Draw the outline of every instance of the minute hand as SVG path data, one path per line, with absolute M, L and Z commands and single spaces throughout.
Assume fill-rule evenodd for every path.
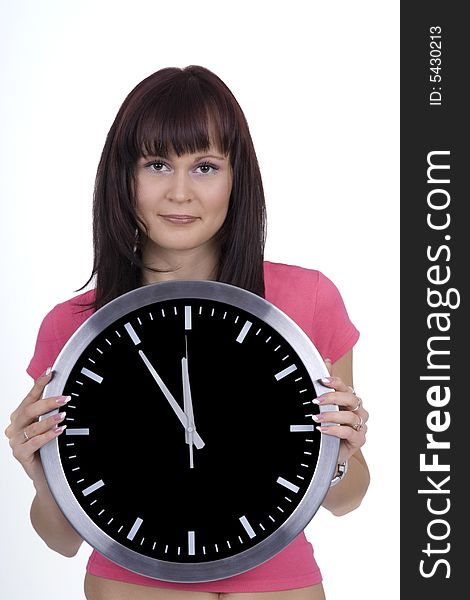
M 188 427 L 188 418 L 157 372 L 142 350 L 139 350 L 139 354 L 151 374 L 168 402 L 178 418 L 185 429 Z M 205 444 L 197 432 L 194 432 L 194 444 L 198 449 L 203 448 Z

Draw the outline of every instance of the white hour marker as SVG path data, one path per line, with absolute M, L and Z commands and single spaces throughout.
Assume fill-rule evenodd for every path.
M 185 330 L 191 330 L 192 328 L 192 319 L 191 306 L 185 306 Z
M 290 431 L 293 432 L 310 432 L 314 431 L 314 425 L 291 425 L 290 427 Z
M 281 477 L 278 477 L 277 482 L 278 483 L 293 492 L 296 493 L 298 492 L 300 488 L 294 484 L 287 480 Z
M 127 332 L 135 345 L 137 345 L 141 343 L 141 341 L 137 334 L 132 325 L 128 322 L 124 326 Z
M 242 343 L 244 340 L 252 325 L 252 322 L 248 321 L 246 321 L 241 330 L 236 340 L 238 343 Z
M 256 534 L 252 527 L 245 516 L 243 516 L 239 518 L 239 519 L 241 523 L 248 535 L 249 535 L 250 539 L 255 538 Z
M 66 435 L 89 435 L 89 428 L 68 428 L 64 431 Z
M 127 540 L 128 539 L 132 541 L 134 538 L 143 522 L 142 518 L 137 518 L 134 523 L 127 536 Z
M 91 379 L 97 382 L 97 383 L 101 383 L 103 381 L 103 377 L 102 377 L 90 370 L 85 367 L 81 369 L 81 373 Z
M 83 490 L 82 491 L 83 495 L 86 496 L 90 495 L 90 494 L 99 489 L 105 485 L 103 481 L 101 479 Z
M 188 531 L 188 554 L 191 555 L 195 555 L 195 532 L 193 531 Z
M 291 373 L 297 370 L 297 366 L 294 364 L 290 365 L 290 366 L 275 374 L 275 379 L 278 381 L 282 379 Z

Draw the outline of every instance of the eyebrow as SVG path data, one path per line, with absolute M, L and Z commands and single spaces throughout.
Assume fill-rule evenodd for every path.
M 226 158 L 226 156 L 215 155 L 211 154 L 206 154 L 198 156 L 197 156 L 194 161 L 198 161 L 205 158 L 209 158 L 221 160 L 225 160 Z

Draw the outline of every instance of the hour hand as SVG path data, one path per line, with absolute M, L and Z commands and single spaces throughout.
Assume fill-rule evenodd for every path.
M 188 425 L 188 418 L 186 414 L 182 409 L 161 378 L 142 350 L 139 350 L 139 355 L 148 369 L 161 391 L 183 426 L 187 431 Z M 193 440 L 195 445 L 198 449 L 202 448 L 205 444 L 197 432 L 194 432 Z
M 190 447 L 190 466 L 193 467 L 192 454 L 192 444 L 199 448 L 196 443 L 196 438 L 198 434 L 195 426 L 191 392 L 189 379 L 188 364 L 187 358 L 183 357 L 182 361 L 183 396 L 184 400 L 184 410 L 188 419 L 188 425 L 185 438 Z
M 195 430 L 194 417 L 189 379 L 188 364 L 187 358 L 183 357 L 182 360 L 182 375 L 183 387 L 184 411 L 187 417 L 188 421 L 188 427 L 186 430 L 186 443 L 190 443 L 189 440 L 190 438 L 189 433 L 191 433 L 190 428 L 194 431 Z

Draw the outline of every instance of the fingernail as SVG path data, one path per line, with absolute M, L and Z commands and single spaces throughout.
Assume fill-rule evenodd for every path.
M 320 415 L 314 414 L 313 413 L 312 418 L 313 420 L 317 422 L 321 421 L 322 417 Z
M 53 431 L 57 434 L 59 434 L 63 432 L 67 426 L 68 425 L 64 425 L 60 426 L 56 425 L 53 429 Z
M 318 398 L 316 398 L 312 400 L 312 403 L 318 405 L 320 404 L 320 402 Z
M 327 384 L 332 382 L 334 380 L 330 377 L 323 377 L 321 380 L 321 382 Z
M 52 370 L 51 366 L 50 368 L 49 366 L 42 374 L 42 375 L 40 376 L 45 377 L 49 376 Z
M 55 415 L 54 414 L 54 419 L 56 422 L 60 422 L 63 421 L 66 415 L 66 412 L 60 412 Z
M 59 405 L 63 405 L 67 403 L 71 400 L 71 396 L 60 396 L 56 399 L 56 403 Z
M 328 433 L 329 431 L 329 426 L 317 426 L 316 429 L 323 433 Z

